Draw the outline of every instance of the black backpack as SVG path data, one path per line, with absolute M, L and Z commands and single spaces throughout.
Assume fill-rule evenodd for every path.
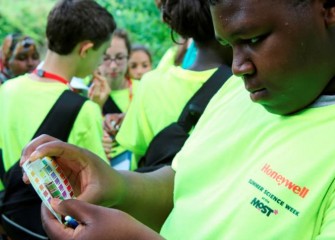
M 185 106 L 177 122 L 172 123 L 157 134 L 150 143 L 145 155 L 139 160 L 139 168 L 134 171 L 140 172 L 148 172 L 153 171 L 167 165 L 171 165 L 173 159 L 183 146 L 189 136 L 190 130 L 194 127 L 201 116 L 210 100 L 232 74 L 231 70 L 228 66 L 222 65 L 218 69 L 203 85 L 192 97 Z
M 22 180 L 22 170 L 19 164 L 19 159 L 6 173 L 4 168 L 1 149 L 0 151 L 0 175 L 5 188 L 1 205 L 1 221 L 6 233 L 13 239 L 23 239 L 27 240 L 32 239 L 48 239 L 45 234 L 42 226 L 40 214 L 41 200 L 31 185 L 26 185 Z M 32 138 L 33 139 L 43 134 L 47 134 L 57 138 L 63 141 L 67 141 L 75 120 L 82 106 L 87 99 L 69 90 L 65 90 L 60 96 Z

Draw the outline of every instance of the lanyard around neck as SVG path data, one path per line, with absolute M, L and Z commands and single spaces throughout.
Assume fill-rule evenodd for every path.
M 45 71 L 41 69 L 35 69 L 33 72 L 33 73 L 42 78 L 42 77 L 44 78 L 48 78 L 62 83 L 68 85 L 69 83 L 66 79 L 58 75 Z
M 129 92 L 129 102 L 131 102 L 133 98 L 133 85 L 131 79 L 127 77 L 127 81 Z

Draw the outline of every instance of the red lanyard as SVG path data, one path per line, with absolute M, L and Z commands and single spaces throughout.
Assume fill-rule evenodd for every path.
M 127 77 L 127 79 L 129 90 L 129 100 L 131 103 L 133 96 L 133 88 L 131 79 Z
M 45 71 L 41 69 L 36 69 L 32 72 L 35 74 L 40 77 L 42 77 L 52 79 L 60 82 L 64 84 L 68 85 L 69 83 L 66 79 L 58 75 L 48 72 Z

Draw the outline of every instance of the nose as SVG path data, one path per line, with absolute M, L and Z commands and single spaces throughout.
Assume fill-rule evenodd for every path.
M 26 61 L 26 64 L 28 68 L 35 68 L 37 66 L 38 62 L 37 60 L 31 57 L 28 57 Z
M 145 69 L 141 67 L 137 69 L 136 72 L 137 74 L 142 76 L 144 74 L 145 70 Z
M 254 73 L 255 72 L 255 68 L 253 63 L 252 61 L 246 52 L 242 49 L 241 49 L 238 48 L 233 50 L 233 57 L 232 68 L 233 74 L 237 76 L 242 77 L 245 75 L 250 75 Z
M 116 69 L 117 68 L 117 64 L 115 60 L 111 61 L 110 62 L 109 68 L 110 67 L 112 69 Z
M 112 67 L 116 67 L 117 65 L 115 60 L 112 61 L 111 60 L 109 66 Z

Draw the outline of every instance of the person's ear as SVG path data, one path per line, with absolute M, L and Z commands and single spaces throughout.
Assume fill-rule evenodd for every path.
M 80 57 L 84 57 L 82 58 L 86 57 L 87 54 L 89 50 L 91 50 L 94 46 L 94 44 L 90 41 L 86 41 L 81 43 L 80 42 L 79 53 Z

